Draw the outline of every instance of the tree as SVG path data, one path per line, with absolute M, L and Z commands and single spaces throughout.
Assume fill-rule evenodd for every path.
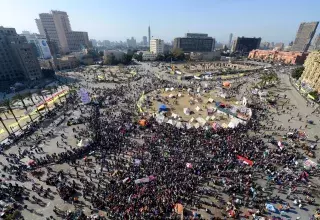
M 143 59 L 143 54 L 141 51 L 138 55 L 136 52 L 133 56 L 133 58 L 137 60 L 138 61 L 142 61 Z
M 4 123 L 3 119 L 1 118 L 3 117 L 0 117 L 0 121 L 2 125 L 5 129 L 7 132 L 9 136 L 10 134 L 10 132 Z
M 19 123 L 19 122 L 16 117 L 11 107 L 10 102 L 9 100 L 5 100 L 4 103 L 5 105 L 13 116 L 18 125 L 21 130 L 22 130 L 22 128 L 20 124 Z
M 20 94 L 18 92 L 17 97 L 22 103 L 25 110 L 31 121 L 32 123 L 33 121 L 33 120 L 29 112 L 28 111 L 26 104 L 25 106 L 24 97 Z
M 116 59 L 113 53 L 109 54 L 105 57 L 105 59 L 104 63 L 107 65 L 115 65 L 116 61 Z
M 32 93 L 30 92 L 28 92 L 27 95 L 32 102 L 34 107 L 35 106 L 36 106 L 36 105 L 32 97 Z M 37 107 L 36 107 L 36 111 L 41 117 L 42 115 L 40 111 L 39 111 Z
M 55 71 L 51 69 L 41 69 L 42 74 L 44 78 L 53 78 L 55 75 Z
M 156 60 L 159 61 L 164 61 L 165 59 L 164 55 L 159 54 L 158 56 L 157 54 Z
M 102 57 L 104 56 L 104 52 L 103 51 L 99 51 L 99 56 Z
M 179 48 L 176 48 L 172 50 L 172 54 L 175 59 L 178 60 L 184 60 L 185 58 L 185 56 L 183 50 Z
M 299 79 L 301 76 L 304 70 L 304 69 L 303 65 L 302 67 L 298 67 L 293 70 L 291 74 L 292 77 L 296 79 Z
M 38 90 L 37 93 L 39 97 L 42 97 L 43 104 L 46 110 L 49 112 L 49 109 L 46 101 L 44 96 L 43 95 L 41 90 Z
M 128 54 L 124 54 L 123 58 L 122 63 L 126 65 L 130 64 L 130 63 L 132 60 L 133 55 Z

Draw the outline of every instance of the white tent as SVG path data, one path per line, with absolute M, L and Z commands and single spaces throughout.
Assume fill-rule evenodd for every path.
M 165 116 L 161 114 L 157 114 L 156 117 L 156 121 L 161 124 L 162 123 L 164 122 L 165 118 Z
M 184 108 L 183 111 L 185 115 L 190 115 L 190 109 L 188 108 Z
M 190 120 L 190 122 L 191 124 L 194 120 L 193 116 Z
M 170 89 L 169 88 L 165 88 L 165 91 L 169 91 Z
M 183 95 L 180 93 L 178 93 L 178 97 L 181 97 Z
M 201 127 L 200 126 L 200 124 L 199 123 L 195 123 L 194 127 L 197 128 Z
M 198 106 L 194 109 L 196 109 L 196 111 L 200 111 L 202 109 Z
M 209 117 L 208 115 L 206 118 L 206 121 L 210 121 L 211 119 L 210 115 Z
M 182 122 L 177 122 L 176 125 L 177 128 L 183 128 L 184 126 Z
M 187 123 L 186 126 L 187 129 L 189 129 L 193 127 L 193 125 L 189 123 Z
M 215 99 L 209 98 L 208 101 L 210 103 L 212 103 L 214 100 Z
M 171 87 L 170 90 L 173 91 L 174 89 L 175 88 Z
M 169 98 L 172 98 L 176 96 L 172 94 L 169 94 Z
M 172 113 L 171 116 L 175 119 L 179 117 L 178 114 Z
M 202 126 L 204 126 L 206 124 L 206 120 L 201 117 L 199 117 L 195 120 Z
M 173 125 L 177 124 L 176 123 L 176 121 L 171 119 L 169 119 L 167 123 Z

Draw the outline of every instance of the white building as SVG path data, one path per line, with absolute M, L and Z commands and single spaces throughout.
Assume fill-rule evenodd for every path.
M 164 41 L 160 39 L 152 39 L 150 42 L 150 52 L 156 54 L 163 54 L 164 52 Z
M 157 55 L 157 54 L 149 52 L 150 51 L 141 51 L 137 53 L 143 52 L 141 53 L 143 53 L 142 56 L 142 60 L 145 61 L 154 61 L 156 59 Z
M 23 31 L 21 35 L 26 37 L 27 41 L 32 44 L 35 45 L 37 52 L 37 57 L 41 59 L 51 59 L 52 56 L 50 50 L 49 46 L 48 46 L 46 38 L 44 36 L 33 33 L 33 34 L 27 31 Z
M 124 52 L 115 50 L 104 50 L 104 58 L 105 60 L 108 56 L 112 55 L 116 58 L 115 59 L 120 61 L 121 59 L 122 61 L 125 54 Z

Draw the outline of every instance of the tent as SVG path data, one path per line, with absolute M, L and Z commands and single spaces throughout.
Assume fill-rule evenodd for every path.
M 224 83 L 223 81 L 223 86 L 226 87 L 230 87 L 231 86 L 230 82 L 226 81 Z
M 162 104 L 161 104 L 159 108 L 159 112 L 166 111 L 168 111 L 168 109 L 166 105 Z
M 212 103 L 214 100 L 215 99 L 209 98 L 208 101 L 210 103 Z
M 197 117 L 199 118 L 196 118 L 196 121 L 202 126 L 204 126 L 206 124 L 206 120 L 201 117 Z
M 169 93 L 169 98 L 174 98 L 175 96 L 176 95 L 170 94 Z
M 176 203 L 174 207 L 174 209 L 176 213 L 181 215 L 182 213 L 183 215 L 183 205 L 179 203 Z
M 145 127 L 147 125 L 147 121 L 144 119 L 142 119 L 138 121 L 139 125 L 143 127 Z
M 186 126 L 187 129 L 189 129 L 193 127 L 193 125 L 189 123 L 187 123 Z
M 179 118 L 179 115 L 174 113 L 172 113 L 171 116 L 172 117 L 175 119 Z
M 185 115 L 190 115 L 190 109 L 188 108 L 184 108 L 183 111 Z
M 200 111 L 202 109 L 198 106 L 194 109 L 196 109 L 196 111 Z

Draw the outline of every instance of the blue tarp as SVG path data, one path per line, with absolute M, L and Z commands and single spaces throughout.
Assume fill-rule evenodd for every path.
M 162 104 L 159 106 L 159 111 L 167 111 L 168 109 L 166 105 Z

